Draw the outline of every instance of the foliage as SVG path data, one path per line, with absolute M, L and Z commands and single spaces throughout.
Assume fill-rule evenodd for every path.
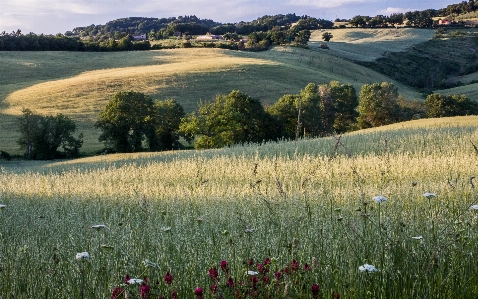
M 181 149 L 183 147 L 179 140 L 180 135 L 178 133 L 180 122 L 185 115 L 184 109 L 178 102 L 173 99 L 161 101 L 155 101 L 153 109 L 153 123 L 154 129 L 153 135 L 149 135 L 148 139 L 149 145 L 149 149 L 154 151 L 158 150 L 160 151 L 176 149 Z
M 74 158 L 79 156 L 79 151 L 83 142 L 83 135 L 79 134 L 78 138 L 74 138 L 73 134 L 76 130 L 76 124 L 68 117 L 60 113 L 55 116 L 41 116 L 28 109 L 22 109 L 23 114 L 18 120 L 21 136 L 18 143 L 22 149 L 26 150 L 25 156 L 29 159 L 46 160 L 54 159 L 60 157 Z M 63 152 L 59 152 L 58 149 L 61 145 Z
M 322 35 L 322 39 L 327 42 L 329 42 L 333 37 L 333 35 L 329 32 L 324 32 Z
M 197 112 L 190 114 L 181 120 L 179 132 L 190 138 L 196 137 L 195 148 L 199 149 L 206 148 L 217 148 L 234 144 L 255 143 L 277 139 L 277 134 L 273 125 L 273 119 L 265 111 L 260 101 L 252 98 L 246 94 L 236 90 L 226 95 L 220 95 L 216 96 L 215 101 L 210 103 L 201 103 Z
M 427 109 L 427 116 L 431 118 L 440 117 L 462 116 L 467 115 L 474 115 L 478 114 L 478 103 L 474 102 L 470 100 L 464 95 L 443 95 L 434 93 L 428 96 L 425 101 L 425 105 Z
M 106 146 L 111 146 L 116 152 L 134 152 L 143 150 L 143 142 L 147 136 L 151 136 L 151 131 L 154 131 L 153 114 L 153 101 L 141 92 L 127 91 L 129 92 L 118 92 L 110 99 L 103 110 L 99 114 L 98 119 L 94 126 L 98 129 L 101 129 L 102 132 L 99 138 L 99 142 L 105 142 Z
M 358 100 L 356 91 L 354 87 L 350 84 L 341 84 L 337 81 L 332 81 L 329 85 L 330 92 L 330 96 L 333 102 L 333 131 L 336 133 L 344 133 L 355 129 L 356 123 L 356 119 L 358 116 L 357 108 L 358 104 Z
M 363 85 L 360 92 L 358 108 L 359 115 L 357 119 L 359 128 L 367 128 L 381 126 L 394 123 L 399 121 L 399 115 L 400 113 L 397 101 L 398 97 L 398 92 L 392 83 L 383 82 L 379 83 L 367 84 Z

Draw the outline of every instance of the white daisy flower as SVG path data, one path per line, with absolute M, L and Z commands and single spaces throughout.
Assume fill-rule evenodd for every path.
M 6 205 L 2 204 L 0 204 L 0 209 L 2 209 L 6 208 Z
M 169 232 L 171 229 L 171 227 L 163 227 L 160 229 L 164 232 Z
M 128 279 L 128 284 L 132 285 L 133 284 L 142 284 L 143 280 L 142 279 L 132 278 L 129 281 Z
M 76 260 L 81 261 L 88 261 L 90 258 L 90 256 L 88 252 L 80 252 L 82 253 L 77 253 L 76 256 Z
M 104 228 L 108 228 L 106 225 L 102 224 L 97 224 L 99 225 L 94 225 L 90 227 L 93 229 L 99 230 Z
M 365 264 L 361 266 L 360 265 L 359 270 L 361 272 L 376 272 L 378 271 L 373 265 Z
M 380 196 L 376 196 L 372 198 L 376 203 L 379 203 L 387 201 L 387 198 L 381 195 Z
M 472 210 L 478 210 L 478 205 L 471 205 L 470 208 Z
M 246 233 L 250 233 L 254 232 L 254 229 L 250 228 L 246 228 L 245 231 Z
M 253 271 L 246 271 L 246 274 L 249 275 L 257 275 L 260 273 Z
M 434 193 L 427 192 L 421 195 L 425 196 L 423 197 L 429 198 L 436 197 L 436 194 Z
M 414 236 L 416 237 L 412 237 L 412 239 L 418 240 L 422 240 L 423 238 L 423 236 Z

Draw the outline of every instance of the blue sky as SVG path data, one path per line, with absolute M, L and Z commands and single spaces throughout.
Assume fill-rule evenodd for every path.
M 374 16 L 378 14 L 388 15 L 395 12 L 402 12 L 432 8 L 437 9 L 445 7 L 450 4 L 462 2 L 458 0 L 394 0 L 252 0 L 225 0 L 221 1 L 201 0 L 171 0 L 167 1 L 153 0 L 0 0 L 0 31 L 10 32 L 19 29 L 25 34 L 30 32 L 50 34 L 63 33 L 74 28 L 94 24 L 104 24 L 111 20 L 126 17 L 169 17 L 183 15 L 194 15 L 203 19 L 212 19 L 219 22 L 251 21 L 259 16 L 292 13 L 331 20 L 337 18 L 350 18 L 356 15 L 365 15 Z

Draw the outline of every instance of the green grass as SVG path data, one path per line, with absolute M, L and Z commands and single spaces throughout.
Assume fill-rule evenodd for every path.
M 358 91 L 364 83 L 391 81 L 387 77 L 346 60 L 316 49 L 311 51 L 298 48 L 277 47 L 267 52 L 243 52 L 214 49 L 184 49 L 138 52 L 112 53 L 26 52 L 2 52 L 0 56 L 5 63 L 5 71 L 0 78 L 0 101 L 2 105 L 0 121 L 0 137 L 2 149 L 10 153 L 20 153 L 16 141 L 19 137 L 15 121 L 22 108 L 29 108 L 43 114 L 55 114 L 60 112 L 69 116 L 78 122 L 79 131 L 84 133 L 85 139 L 82 151 L 89 153 L 99 150 L 103 147 L 97 140 L 99 133 L 93 126 L 99 112 L 114 93 L 124 90 L 132 90 L 144 92 L 155 99 L 175 98 L 189 112 L 195 110 L 198 102 L 211 100 L 218 94 L 227 94 L 232 90 L 237 89 L 263 101 L 266 105 L 275 103 L 283 94 L 297 93 L 309 83 L 327 83 L 333 80 L 353 84 Z M 399 92 L 410 98 L 417 98 L 421 95 L 411 89 L 397 83 Z
M 223 260 L 228 260 L 231 276 L 247 285 L 246 270 L 256 270 L 242 263 L 252 257 L 257 262 L 274 257 L 276 262 L 270 266 L 270 276 L 295 259 L 300 265 L 309 264 L 312 269 L 291 275 L 292 284 L 286 275 L 278 284 L 259 284 L 259 290 L 281 291 L 271 298 L 283 297 L 286 285 L 291 298 L 311 298 L 311 284 L 318 283 L 321 289 L 319 298 L 330 298 L 335 290 L 344 298 L 473 298 L 478 291 L 475 253 L 478 248 L 477 217 L 468 207 L 478 203 L 476 191 L 470 183 L 470 177 L 476 175 L 476 154 L 470 142 L 478 143 L 478 117 L 462 117 L 450 119 L 428 120 L 403 123 L 404 127 L 391 126 L 344 135 L 336 151 L 337 139 L 328 138 L 227 148 L 218 150 L 112 155 L 61 162 L 1 162 L 0 167 L 0 203 L 7 206 L 0 210 L 0 297 L 41 298 L 94 298 L 107 298 L 115 286 L 121 283 L 126 273 L 135 278 L 149 277 L 152 287 L 166 297 L 175 288 L 182 298 L 192 298 L 194 289 L 199 285 L 210 299 L 208 269 Z M 83 263 L 75 261 L 76 252 L 90 252 L 91 261 Z M 360 273 L 359 265 L 373 264 L 379 270 L 375 273 Z M 168 270 L 174 277 L 172 285 L 166 285 L 162 278 Z M 371 199 L 377 195 L 385 195 L 389 200 L 379 205 Z M 110 228 L 96 231 L 89 227 L 96 224 L 105 224 Z M 159 268 L 145 268 L 142 263 L 146 260 L 156 263 Z M 421 195 L 426 192 L 436 193 L 437 197 L 429 200 Z M 102 248 L 102 243 L 111 246 L 110 251 Z M 220 288 L 226 281 L 221 273 Z M 422 235 L 422 240 L 412 239 Z

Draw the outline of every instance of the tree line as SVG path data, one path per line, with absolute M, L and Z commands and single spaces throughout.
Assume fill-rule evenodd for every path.
M 425 101 L 410 101 L 402 97 L 392 83 L 383 82 L 362 85 L 358 96 L 354 87 L 350 84 L 342 84 L 337 81 L 333 81 L 328 84 L 318 84 L 310 83 L 297 94 L 285 94 L 273 105 L 264 107 L 260 99 L 254 98 L 245 93 L 235 90 L 228 94 L 218 95 L 211 102 L 200 102 L 196 111 L 186 115 L 182 106 L 176 100 L 154 100 L 141 92 L 129 91 L 119 92 L 113 95 L 99 115 L 95 125 L 101 132 L 98 140 L 106 145 L 101 152 L 124 152 L 161 151 L 185 148 L 183 142 L 194 143 L 195 149 L 209 149 L 240 144 L 322 137 L 368 128 L 376 127 L 423 117 L 445 117 L 467 115 L 478 115 L 478 104 L 470 100 L 464 95 L 450 95 L 430 94 Z M 42 160 L 79 157 L 83 141 L 83 133 L 76 135 L 77 129 L 75 122 L 63 114 L 44 116 L 27 109 L 22 109 L 22 116 L 18 118 L 18 127 L 21 135 L 17 142 L 24 153 L 23 158 Z M 0 159 L 12 159 L 8 153 L 0 150 Z

